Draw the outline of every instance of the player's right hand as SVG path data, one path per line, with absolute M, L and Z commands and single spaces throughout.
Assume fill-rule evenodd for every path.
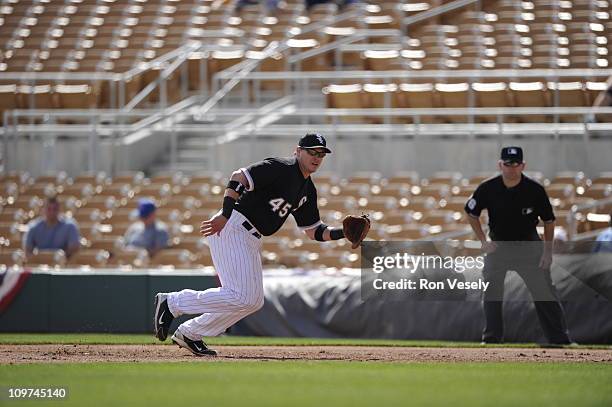
M 483 252 L 488 254 L 493 252 L 497 249 L 497 245 L 495 242 L 491 241 L 486 241 L 482 243 L 482 248 Z
M 226 224 L 228 219 L 223 216 L 219 213 L 211 218 L 202 222 L 200 228 L 200 232 L 203 236 L 207 237 L 215 234 L 219 235 L 219 234 Z

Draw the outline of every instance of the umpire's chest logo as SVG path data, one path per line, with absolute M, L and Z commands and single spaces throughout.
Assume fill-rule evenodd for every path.
M 526 208 L 522 208 L 522 215 L 529 215 L 533 213 L 534 209 L 532 207 L 528 207 Z

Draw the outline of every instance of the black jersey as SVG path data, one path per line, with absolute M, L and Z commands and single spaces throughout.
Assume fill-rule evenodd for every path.
M 511 188 L 505 187 L 501 174 L 484 182 L 479 186 L 467 202 L 465 206 L 466 213 L 471 216 L 479 217 L 483 209 L 488 209 L 490 236 L 492 240 L 507 241 L 538 240 L 536 228 L 540 218 L 546 223 L 553 222 L 555 218 L 548 196 L 543 186 L 530 178 L 522 175 L 520 183 Z
M 236 209 L 248 218 L 251 223 L 265 236 L 273 235 L 283 224 L 291 213 L 294 217 L 298 226 L 305 229 L 316 226 L 320 223 L 320 217 L 317 205 L 317 194 L 316 189 L 310 177 L 304 178 L 295 156 L 285 158 L 269 158 L 241 169 L 249 182 L 249 189 L 241 196 L 236 205 Z

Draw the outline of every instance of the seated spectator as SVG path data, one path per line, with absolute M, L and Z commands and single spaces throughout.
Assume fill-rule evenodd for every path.
M 56 197 L 49 197 L 46 201 L 43 209 L 44 216 L 34 220 L 28 225 L 28 230 L 24 237 L 23 245 L 27 256 L 32 255 L 35 250 L 63 250 L 68 258 L 79 250 L 80 245 L 80 237 L 78 227 L 73 221 L 60 217 L 60 204 Z
M 152 258 L 158 251 L 167 247 L 169 236 L 165 224 L 156 221 L 156 207 L 154 202 L 148 199 L 139 199 L 138 209 L 140 221 L 133 224 L 127 230 L 124 238 L 127 248 L 139 248 L 146 249 Z
M 596 240 L 595 246 L 593 250 L 595 252 L 612 252 L 612 211 L 610 214 L 609 227 L 603 230 L 598 236 Z

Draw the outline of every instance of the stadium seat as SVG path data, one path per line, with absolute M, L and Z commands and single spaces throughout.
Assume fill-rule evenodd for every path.
M 178 268 L 190 268 L 192 263 L 195 259 L 195 257 L 189 250 L 172 248 L 173 249 L 165 249 L 158 252 L 151 260 L 149 264 L 151 266 L 156 266 Z
M 0 214 L 0 223 L 8 224 L 19 223 L 23 223 L 28 221 L 30 217 L 29 218 L 28 212 L 20 208 L 3 208 Z
M 398 207 L 397 199 L 390 197 L 383 197 L 375 196 L 373 197 L 365 198 L 362 203 L 360 199 L 360 207 L 369 212 L 374 211 L 372 212 L 379 211 L 385 213 L 394 209 Z
M 1 270 L 4 267 L 21 266 L 24 264 L 25 256 L 22 250 L 9 250 L 3 249 L 5 250 L 0 251 L 0 267 Z
M 201 236 L 184 236 L 176 243 L 171 246 L 172 249 L 181 249 L 190 251 L 192 253 L 197 254 L 204 251 L 209 251 L 205 238 Z
M 56 85 L 54 88 L 54 92 L 58 97 L 58 108 L 77 109 L 88 109 L 96 107 L 98 95 L 94 91 L 93 87 L 87 84 L 81 85 Z
M 348 180 L 349 184 L 358 183 L 373 184 L 377 184 L 381 182 L 382 176 L 381 172 L 376 171 L 355 171 Z
M 119 237 L 109 236 L 105 236 L 98 235 L 94 236 L 93 235 L 87 249 L 96 250 L 103 250 L 108 252 L 112 254 L 116 251 L 122 251 L 122 242 Z
M 149 258 L 146 251 L 142 250 L 115 250 L 109 260 L 107 264 L 111 266 L 133 268 L 142 268 L 147 266 L 149 262 Z
M 18 107 L 17 98 L 17 85 L 13 84 L 0 84 L 0 125 L 4 125 L 4 111 L 9 110 L 15 109 Z
M 550 100 L 550 95 L 547 93 L 543 83 L 539 82 L 510 82 L 509 87 L 512 92 L 516 106 L 525 107 L 548 107 L 551 105 Z M 550 121 L 550 118 L 545 115 L 523 115 L 517 118 L 522 122 L 531 123 Z
M 612 184 L 594 184 L 584 192 L 583 196 L 584 198 L 601 199 L 607 198 L 612 196 Z
M 402 210 L 393 210 L 383 214 L 383 218 L 380 222 L 381 225 L 396 226 L 402 226 L 409 223 L 412 223 L 413 219 L 412 219 L 410 211 Z
M 329 253 L 319 254 L 316 263 L 318 267 L 325 267 L 341 269 L 342 268 L 360 268 L 360 258 L 357 253 L 349 252 L 341 252 L 339 253 L 333 252 Z
M 561 171 L 563 172 L 558 172 L 552 180 L 550 184 L 562 184 L 567 183 L 571 184 L 575 186 L 583 186 L 589 182 L 585 175 L 583 171 Z
M 419 222 L 430 225 L 443 225 L 452 224 L 459 221 L 463 218 L 463 211 L 454 211 L 445 209 L 443 210 L 436 210 L 425 212 Z
M 428 184 L 441 184 L 445 183 L 451 185 L 455 185 L 459 184 L 462 179 L 462 173 L 455 171 L 439 171 L 434 173 L 429 177 L 427 179 Z
M 446 183 L 433 183 L 428 185 L 422 186 L 420 194 L 423 197 L 432 197 L 437 200 L 448 197 L 451 193 L 450 185 Z
M 430 83 L 400 83 L 397 98 L 396 106 L 403 108 L 410 108 L 429 109 L 439 107 L 436 94 L 434 92 L 434 85 Z M 406 122 L 411 123 L 414 121 L 418 121 L 420 123 L 435 123 L 441 119 L 438 117 L 426 115 L 422 115 L 414 118 L 412 117 L 408 117 L 404 118 Z
M 440 99 L 443 107 L 450 108 L 461 108 L 474 106 L 474 103 L 470 103 L 469 88 L 469 84 L 464 82 L 460 83 L 435 83 L 435 91 L 440 95 Z M 468 116 L 448 115 L 447 120 L 453 123 L 464 123 L 468 122 Z
M 548 194 L 549 198 L 564 200 L 570 199 L 574 198 L 575 194 L 575 186 L 572 184 L 567 184 L 557 183 L 547 187 L 546 190 Z
M 341 191 L 339 195 L 346 196 L 350 196 L 356 199 L 363 197 L 368 197 L 370 194 L 371 185 L 369 183 L 359 182 L 350 182 L 347 184 L 342 186 Z
M 506 108 L 512 106 L 511 96 L 508 90 L 506 83 L 502 82 L 488 83 L 481 83 L 477 82 L 472 84 L 472 87 L 475 93 L 476 103 L 477 107 L 498 108 Z M 501 117 L 490 115 L 482 116 L 478 116 L 478 120 L 491 123 L 504 122 L 508 122 L 508 116 L 501 116 Z
M 65 254 L 62 250 L 52 251 L 44 251 L 42 250 L 26 257 L 25 265 L 32 267 L 45 266 L 53 267 L 56 266 L 63 266 L 66 262 L 66 258 Z
M 422 212 L 433 209 L 437 208 L 437 202 L 435 198 L 430 196 L 413 196 L 408 199 L 405 203 L 400 201 L 400 205 L 406 209 L 413 211 L 417 211 Z
M 592 182 L 593 185 L 598 184 L 608 184 L 612 185 L 612 172 L 603 172 L 599 174 L 599 176 L 593 179 Z
M 418 172 L 414 171 L 406 171 L 402 172 L 397 172 L 392 176 L 388 178 L 387 182 L 390 184 L 402 184 L 415 185 L 419 183 L 419 176 Z
M 101 268 L 105 267 L 110 257 L 109 251 L 104 250 L 86 249 L 85 250 L 81 250 L 69 258 L 66 264 L 66 267 L 76 267 L 89 266 L 95 268 Z
M 395 50 L 368 50 L 363 53 L 364 65 L 367 70 L 379 71 L 403 69 L 399 51 Z
M 401 184 L 389 183 L 381 188 L 381 190 L 375 195 L 381 197 L 392 197 L 398 200 L 402 198 L 406 198 L 410 196 L 410 184 Z
M 589 104 L 591 104 L 592 105 L 601 92 L 604 92 L 607 88 L 607 84 L 604 82 L 590 81 L 586 81 L 585 86 L 586 90 L 589 95 Z
M 445 210 L 448 210 L 456 212 L 463 212 L 467 201 L 467 198 L 463 196 L 455 196 L 451 197 L 445 198 L 444 203 L 442 208 Z
M 587 229 L 588 231 L 601 230 L 607 228 L 610 224 L 610 213 L 600 213 L 590 212 L 586 214 Z
M 324 88 L 322 92 L 326 95 L 327 105 L 330 108 L 350 109 L 355 108 L 363 108 L 365 105 L 364 100 L 364 95 L 362 89 L 362 85 L 358 84 L 342 85 L 331 84 Z M 344 122 L 357 122 L 361 121 L 361 117 L 351 116 L 344 117 L 341 117 L 337 120 Z
M 553 105 L 563 107 L 581 107 L 589 105 L 587 95 L 583 88 L 583 84 L 580 82 L 548 82 L 548 88 L 551 94 Z M 581 123 L 584 122 L 584 117 L 573 115 L 561 115 L 560 120 L 564 122 L 577 122 Z
M 379 237 L 383 239 L 391 241 L 406 240 L 417 240 L 426 238 L 428 235 L 428 226 L 421 224 L 405 224 L 403 225 L 397 225 L 389 226 L 381 230 Z
M 57 107 L 57 103 L 53 94 L 52 91 L 51 85 L 37 85 L 33 86 L 27 85 L 20 85 L 18 88 L 18 98 L 19 98 L 21 107 L 25 109 L 52 109 Z
M 394 93 L 397 89 L 397 85 L 393 84 L 377 84 L 367 83 L 363 85 L 365 105 L 369 108 L 391 108 L 394 100 Z M 368 121 L 375 123 L 383 123 L 384 119 L 377 117 L 369 117 Z

